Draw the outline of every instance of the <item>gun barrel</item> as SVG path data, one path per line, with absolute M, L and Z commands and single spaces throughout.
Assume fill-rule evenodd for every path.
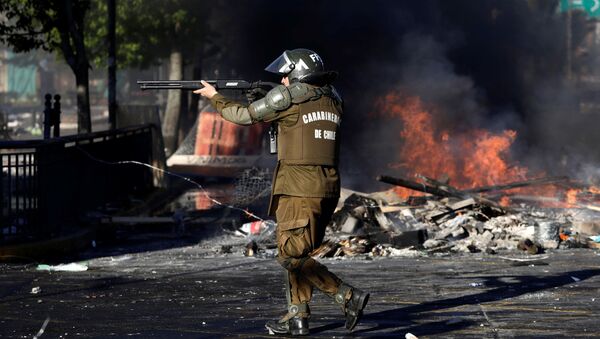
M 204 87 L 199 80 L 138 80 L 137 83 L 140 87 L 141 90 L 156 89 L 169 89 L 192 90 L 200 89 Z M 249 82 L 245 80 L 204 80 L 214 86 L 217 90 L 224 89 L 245 90 L 258 87 L 274 87 L 273 83 L 263 82 L 260 81 L 256 82 Z
M 200 81 L 191 81 L 161 80 L 149 80 L 145 81 L 137 81 L 137 83 L 140 87 L 141 90 L 156 89 L 173 89 L 190 90 L 194 90 L 202 88 L 203 86 Z M 206 81 L 212 84 L 217 81 Z

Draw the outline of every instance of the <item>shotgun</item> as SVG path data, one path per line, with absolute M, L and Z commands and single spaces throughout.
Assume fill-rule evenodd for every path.
M 141 90 L 145 90 L 154 89 L 159 90 L 168 89 L 195 90 L 203 88 L 203 86 L 199 80 L 138 80 L 137 83 L 139 85 Z M 258 89 L 262 89 L 267 91 L 279 85 L 278 83 L 262 81 L 251 82 L 244 80 L 204 80 L 213 86 L 218 90 L 225 89 L 247 91 Z

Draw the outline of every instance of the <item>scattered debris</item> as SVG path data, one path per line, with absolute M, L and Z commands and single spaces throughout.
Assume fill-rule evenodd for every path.
M 36 339 L 42 336 L 45 331 L 46 328 L 50 320 L 50 319 L 48 316 L 43 323 L 42 326 L 38 332 L 33 337 L 33 339 Z
M 513 258 L 501 256 L 499 258 L 506 260 L 518 262 L 533 262 L 542 260 L 547 259 L 550 257 L 546 255 L 547 256 L 540 256 L 533 258 Z
M 472 197 L 462 198 L 450 197 L 445 193 L 442 199 L 428 199 L 416 204 L 415 200 L 406 202 L 403 206 L 397 204 L 390 207 L 384 199 L 377 201 L 371 195 L 352 192 L 334 214 L 327 235 L 329 240 L 313 253 L 316 257 L 347 256 L 362 254 L 369 254 L 373 256 L 386 256 L 390 254 L 385 248 L 401 249 L 406 248 L 419 248 L 431 253 L 446 251 L 496 253 L 497 249 L 516 248 L 518 241 L 536 235 L 535 223 L 529 223 L 524 214 L 506 215 L 504 211 Z M 454 192 L 454 190 L 445 188 L 438 185 L 437 189 L 444 192 Z M 544 239 L 551 238 L 545 235 Z
M 461 190 L 451 186 L 448 179 L 437 180 L 421 175 L 416 175 L 421 182 L 381 175 L 377 180 L 428 194 L 402 199 L 391 190 L 369 194 L 343 189 L 338 206 L 326 231 L 325 241 L 310 254 L 315 257 L 331 257 L 363 255 L 372 257 L 383 256 L 412 255 L 416 252 L 424 255 L 442 252 L 484 253 L 492 255 L 504 250 L 521 250 L 530 255 L 539 255 L 547 249 L 582 247 L 600 247 L 600 225 L 597 221 L 597 213 L 579 205 L 575 208 L 545 208 L 523 203 L 506 206 L 498 203 L 508 196 L 503 190 L 548 184 L 572 187 L 577 184 L 564 177 L 553 177 Z M 264 220 L 244 224 L 234 233 L 247 239 L 244 255 L 255 255 L 263 252 L 259 245 L 274 244 L 275 221 Z M 598 196 L 587 192 L 587 203 L 593 203 Z M 532 260 L 528 260 L 514 264 L 523 266 Z M 523 195 L 510 195 L 511 202 L 514 198 Z M 228 253 L 227 249 L 221 249 L 221 253 Z
M 591 239 L 587 241 L 587 246 L 591 248 L 593 248 L 600 249 L 600 235 L 597 235 L 593 236 L 589 236 L 588 239 Z
M 62 264 L 51 266 L 52 265 L 41 264 L 37 266 L 37 270 L 42 271 L 59 271 L 78 272 L 85 271 L 89 270 L 87 264 L 77 263 L 71 263 L 69 264 Z
M 369 200 L 369 195 L 365 194 L 362 200 L 354 198 L 349 205 L 347 201 L 354 197 L 349 196 L 338 214 L 351 213 L 355 218 L 361 209 L 356 206 L 356 202 L 362 202 L 370 213 L 363 214 L 356 224 L 379 225 L 381 230 L 377 232 L 363 228 L 353 234 L 367 236 L 377 244 L 388 244 L 393 247 L 400 248 L 407 245 L 423 248 L 429 253 L 448 251 L 469 253 L 482 252 L 493 254 L 500 250 L 522 249 L 529 254 L 543 253 L 545 249 L 555 249 L 561 247 L 594 247 L 575 229 L 596 230 L 600 229 L 600 225 L 596 223 L 597 217 L 589 217 L 590 221 L 581 222 L 581 216 L 572 209 L 537 208 L 523 204 L 508 208 L 482 194 L 497 193 L 504 190 L 530 186 L 551 184 L 572 187 L 579 184 L 569 182 L 568 177 L 549 177 L 499 185 L 460 190 L 448 184 L 448 179 L 440 181 L 421 175 L 417 175 L 421 182 L 381 175 L 377 180 L 430 195 L 411 197 L 400 203 L 396 201 L 390 207 L 384 199 L 375 204 Z M 406 244 L 390 241 L 397 234 L 408 236 L 409 231 L 420 230 L 422 235 L 418 237 L 418 244 Z M 374 211 L 387 211 L 381 213 L 384 217 L 373 218 Z M 333 221 L 339 225 L 344 216 L 339 214 Z M 502 200 L 503 194 L 492 196 L 497 200 Z M 393 233 L 382 237 L 382 231 Z M 579 211 L 584 209 L 577 205 Z
M 311 254 L 311 256 L 319 258 L 322 257 L 329 257 L 334 256 L 334 255 L 339 247 L 340 246 L 336 243 L 330 240 L 325 240 L 321 245 L 321 246 L 314 250 Z
M 386 256 L 407 255 L 411 252 L 401 253 L 389 249 L 415 248 L 420 246 L 427 240 L 428 234 L 425 226 L 412 215 L 407 206 L 389 206 L 385 200 L 385 195 L 379 192 L 369 196 L 358 192 L 345 193 L 343 189 L 342 196 L 347 196 L 333 216 L 327 230 L 327 240 L 311 254 L 316 257 L 353 256 L 363 254 L 374 256 Z M 394 215 L 390 219 L 388 215 Z
M 537 254 L 542 252 L 543 250 L 540 246 L 535 244 L 529 239 L 524 239 L 518 242 L 517 248 L 524 251 L 528 251 L 526 252 L 531 255 Z
M 272 236 L 276 229 L 277 225 L 274 221 L 270 220 L 258 220 L 260 221 L 249 222 L 244 224 L 237 230 L 236 234 L 243 236 L 253 241 L 260 242 L 272 240 Z
M 258 250 L 258 246 L 256 242 L 257 241 L 251 240 L 246 246 L 244 253 L 245 256 L 255 256 Z
M 33 287 L 30 293 L 33 294 L 37 294 L 41 292 L 41 288 L 39 287 Z
M 400 233 L 382 231 L 384 232 L 376 232 L 370 235 L 370 239 L 379 244 L 387 245 L 391 246 L 395 248 L 400 248 L 417 247 L 423 244 L 428 238 L 428 234 L 426 229 L 420 229 L 416 230 L 405 231 Z
M 339 242 L 340 247 L 344 255 L 349 256 L 353 256 L 359 254 L 366 253 L 370 252 L 374 244 L 366 238 L 362 237 L 350 237 Z
M 371 251 L 371 255 L 375 257 L 418 257 L 426 255 L 421 251 L 419 251 L 413 248 L 407 248 L 399 249 L 379 244 L 373 247 Z

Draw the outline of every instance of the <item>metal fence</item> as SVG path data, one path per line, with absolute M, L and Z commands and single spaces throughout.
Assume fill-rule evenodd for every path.
M 1 239 L 9 235 L 13 235 L 26 232 L 31 226 L 32 216 L 32 212 L 38 208 L 38 196 L 34 193 L 38 190 L 36 157 L 34 151 L 25 149 L 21 150 L 18 149 L 0 153 L 1 166 L 2 170 L 0 184 L 1 193 L 0 198 L 0 206 L 2 206 L 2 214 L 0 220 L 2 227 Z
M 42 141 L 10 141 L 0 142 L 0 164 L 1 168 L 0 187 L 0 245 L 9 243 L 51 238 L 85 226 L 85 221 L 92 213 L 104 213 L 126 203 L 129 197 L 148 193 L 153 187 L 152 173 L 150 168 L 131 164 L 114 164 L 121 161 L 136 161 L 146 163 L 152 163 L 152 134 L 153 124 L 81 135 L 65 137 Z

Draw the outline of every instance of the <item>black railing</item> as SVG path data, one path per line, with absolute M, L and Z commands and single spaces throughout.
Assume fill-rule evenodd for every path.
M 25 149 L 21 150 L 11 150 L 5 153 L 0 153 L 0 160 L 2 172 L 0 183 L 0 206 L 2 206 L 2 214 L 0 220 L 2 227 L 1 239 L 7 236 L 14 236 L 24 233 L 31 227 L 32 217 L 38 206 L 38 196 L 36 193 L 38 189 L 36 156 L 34 151 Z
M 10 141 L 0 142 L 0 163 L 1 169 L 0 192 L 0 244 L 54 237 L 82 227 L 87 215 L 93 212 L 106 210 L 107 204 L 118 205 L 132 196 L 146 193 L 153 188 L 153 179 L 151 169 L 143 166 L 117 162 L 132 161 L 152 163 L 152 124 L 115 130 L 39 141 Z

